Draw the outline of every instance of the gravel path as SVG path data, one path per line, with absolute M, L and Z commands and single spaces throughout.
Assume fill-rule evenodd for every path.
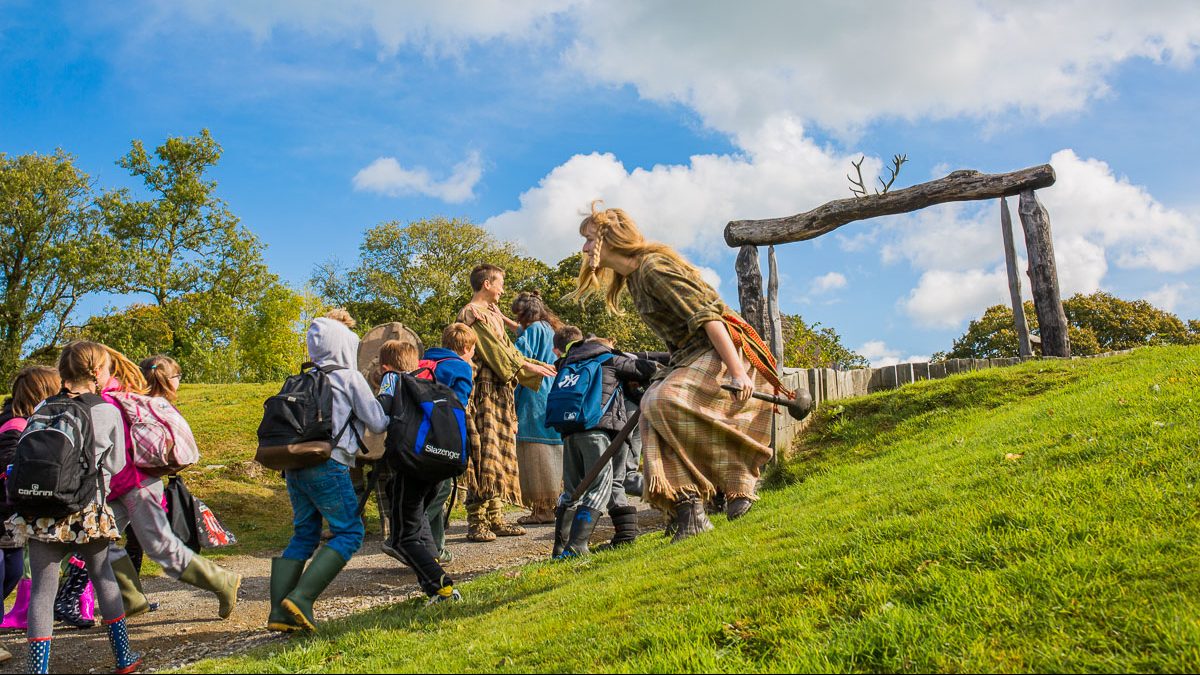
M 218 563 L 243 575 L 239 604 L 228 621 L 216 618 L 217 600 L 209 594 L 162 576 L 142 579 L 147 593 L 161 609 L 130 620 L 130 635 L 133 648 L 145 652 L 144 672 L 174 668 L 206 658 L 240 653 L 256 646 L 287 641 L 289 636 L 264 630 L 269 608 L 268 590 L 270 555 L 224 557 Z M 413 573 L 380 551 L 380 536 L 369 534 L 363 547 L 315 605 L 317 620 L 324 621 L 407 599 L 421 593 Z M 553 544 L 553 525 L 525 526 L 529 534 L 519 537 L 502 537 L 491 543 L 469 543 L 465 541 L 466 525 L 464 521 L 451 524 L 447 543 L 456 557 L 446 570 L 458 580 L 547 558 Z M 111 672 L 114 664 L 104 628 L 82 630 L 56 625 L 51 662 L 53 673 Z M 23 631 L 0 634 L 0 641 L 15 657 L 0 665 L 0 673 L 25 672 L 26 643 Z M 639 508 L 643 531 L 659 524 L 659 515 L 631 498 Z M 613 531 L 606 516 L 597 529 L 592 541 L 606 541 Z

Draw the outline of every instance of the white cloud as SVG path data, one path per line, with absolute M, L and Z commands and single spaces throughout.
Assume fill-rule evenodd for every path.
M 868 341 L 853 351 L 865 357 L 871 366 L 876 368 L 905 363 L 928 362 L 929 355 L 909 355 L 903 359 L 900 358 L 901 351 L 891 348 L 883 341 Z
M 830 272 L 814 279 L 811 284 L 811 292 L 815 294 L 823 294 L 847 287 L 847 279 L 843 274 L 836 272 Z
M 353 183 L 356 190 L 374 192 L 393 197 L 412 194 L 419 194 L 433 197 L 449 203 L 460 203 L 474 198 L 474 188 L 482 176 L 482 162 L 478 153 L 471 152 L 465 160 L 454 167 L 449 177 L 440 181 L 433 179 L 428 170 L 422 167 L 406 169 L 393 157 L 380 157 L 354 175 Z
M 694 155 L 686 165 L 662 165 L 629 171 L 613 154 L 575 155 L 552 171 L 519 197 L 520 208 L 500 214 L 483 223 L 500 237 L 521 241 L 532 254 L 547 260 L 557 260 L 580 248 L 578 225 L 592 199 L 603 199 L 607 206 L 625 209 L 649 238 L 699 253 L 702 257 L 729 250 L 723 239 L 724 226 L 731 220 L 774 217 L 806 210 L 837 196 L 845 190 L 843 173 L 850 156 L 839 157 L 821 148 L 804 135 L 803 127 L 791 118 L 775 118 L 757 132 L 738 137 L 743 153 L 727 155 Z
M 849 4 L 832 0 L 762 0 L 739 8 L 718 0 L 696 0 L 648 3 L 614 3 L 597 0 L 449 0 L 439 3 L 400 3 L 383 0 L 347 0 L 337 3 L 302 0 L 219 3 L 191 0 L 182 4 L 150 7 L 164 25 L 180 10 L 190 20 L 239 26 L 265 41 L 279 28 L 379 45 L 385 56 L 406 47 L 433 54 L 462 54 L 469 45 L 496 40 L 545 42 L 567 30 L 564 64 L 601 83 L 634 86 L 645 99 L 685 104 L 698 112 L 710 126 L 736 135 L 757 129 L 774 116 L 789 115 L 833 129 L 851 129 L 878 118 L 988 116 L 1013 110 L 1043 116 L 1080 110 L 1089 101 L 1110 94 L 1107 79 L 1118 64 L 1138 57 L 1188 67 L 1200 51 L 1200 4 L 1186 0 L 1139 3 L 1078 0 L 1051 3 L 995 0 Z
M 385 56 L 407 46 L 428 54 L 459 55 L 471 44 L 497 39 L 514 40 L 538 40 L 547 34 L 557 16 L 578 2 L 574 0 L 508 0 L 502 3 L 485 0 L 445 0 L 435 3 L 396 2 L 389 0 L 343 0 L 335 4 L 318 0 L 249 0 L 233 3 L 215 3 L 204 0 L 187 1 L 153 9 L 161 13 L 159 20 L 165 22 L 174 11 L 184 11 L 191 20 L 238 26 L 265 42 L 278 28 L 288 28 L 334 39 L 350 39 L 360 43 L 366 37 L 373 37 Z
M 1110 265 L 1131 270 L 1143 269 L 1174 275 L 1200 268 L 1200 219 L 1161 204 L 1144 188 L 1116 175 L 1106 163 L 1095 159 L 1081 159 L 1069 148 L 1050 157 L 1058 178 L 1054 186 L 1037 192 L 1049 215 L 1062 297 L 1103 289 Z M 877 242 L 883 262 L 905 260 L 922 273 L 921 280 L 902 304 L 912 318 L 924 326 L 952 328 L 980 315 L 987 305 L 1008 302 L 1007 283 L 996 202 L 979 205 L 942 205 L 877 225 L 868 237 Z M 1030 292 L 1017 199 L 1010 199 L 1022 289 L 1027 298 Z M 854 240 L 842 240 L 843 249 L 856 244 Z
M 1146 294 L 1145 299 L 1153 305 L 1168 312 L 1174 313 L 1182 298 L 1186 292 L 1190 290 L 1190 286 L 1185 283 L 1167 283 L 1158 289 Z
M 715 290 L 719 293 L 722 279 L 719 273 L 714 269 L 710 267 L 698 266 L 698 270 L 702 279 L 707 283 Z
M 986 307 L 1008 301 L 1006 270 L 1002 268 L 993 271 L 971 270 L 963 272 L 947 270 L 933 270 L 923 273 L 917 285 L 902 303 L 908 314 L 920 325 L 937 328 L 955 328 L 967 320 L 978 317 Z
M 735 12 L 725 1 L 690 1 L 686 3 L 586 3 L 574 13 L 581 28 L 568 62 L 602 83 L 633 84 L 646 99 L 684 103 L 696 110 L 715 128 L 734 132 L 757 128 L 764 119 L 786 112 L 833 129 L 847 129 L 884 116 L 904 118 L 982 116 L 1014 110 L 1045 116 L 1080 109 L 1090 100 L 1110 94 L 1106 80 L 1118 63 L 1138 57 L 1185 66 L 1195 60 L 1200 44 L 1200 4 L 1192 2 L 1123 3 L 1080 0 L 1053 3 L 1011 2 L 844 3 L 835 1 L 762 0 Z

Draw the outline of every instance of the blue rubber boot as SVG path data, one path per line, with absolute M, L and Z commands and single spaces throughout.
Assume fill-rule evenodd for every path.
M 142 656 L 141 652 L 135 652 L 130 649 L 125 616 L 109 622 L 105 622 L 111 647 L 116 661 L 116 667 L 114 672 L 120 675 L 136 672 L 142 661 Z
M 48 673 L 52 638 L 37 638 L 28 640 L 28 648 L 27 673 Z

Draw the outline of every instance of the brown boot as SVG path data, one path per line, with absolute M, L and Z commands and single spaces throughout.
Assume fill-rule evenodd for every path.
M 504 520 L 503 513 L 503 501 L 498 498 L 493 498 L 487 502 L 487 519 L 488 525 L 494 534 L 500 536 L 521 536 L 526 534 L 526 530 L 518 524 L 510 523 Z
M 496 539 L 496 535 L 489 526 L 487 510 L 488 501 L 479 502 L 466 504 L 468 528 L 467 535 L 467 540 L 473 542 L 490 542 Z

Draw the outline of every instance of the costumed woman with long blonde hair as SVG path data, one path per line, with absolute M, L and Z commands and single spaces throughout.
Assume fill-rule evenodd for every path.
M 641 401 L 646 501 L 666 512 L 674 511 L 674 542 L 712 528 L 703 505 L 719 491 L 725 495 L 730 520 L 744 515 L 751 508 L 761 467 L 770 459 L 771 408 L 750 397 L 755 389 L 768 387 L 767 363 L 773 364 L 758 337 L 700 276 L 697 270 L 668 245 L 646 240 L 634 221 L 622 209 L 601 209 L 595 201 L 578 229 L 584 238 L 583 261 L 574 298 L 603 297 L 609 312 L 619 313 L 620 294 L 627 290 L 641 319 L 666 345 L 671 355 L 670 363 Z M 733 385 L 737 392 L 722 390 L 721 385 Z

